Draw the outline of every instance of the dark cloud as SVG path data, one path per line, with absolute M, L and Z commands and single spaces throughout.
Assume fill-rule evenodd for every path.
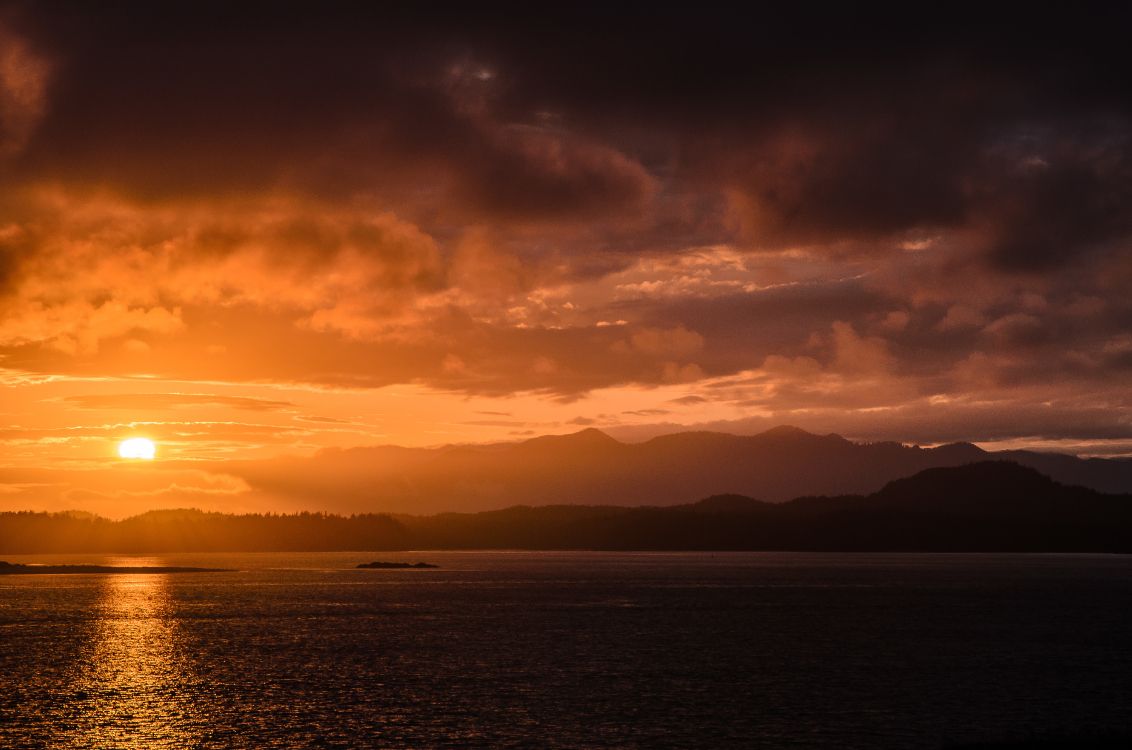
M 1083 253 L 1112 250 L 1111 243 L 1120 243 L 1119 252 L 1127 253 L 1132 227 L 1132 116 L 1127 112 L 1125 119 L 1094 124 L 1092 128 L 1035 136 L 1027 141 L 1024 148 L 1014 148 L 1014 164 L 1002 165 L 1002 176 L 978 193 L 979 205 L 985 211 L 990 254 L 995 263 L 1008 270 L 1043 270 L 1062 266 Z
M 996 146 L 1045 128 L 1054 142 L 1079 125 L 1065 111 L 1108 124 L 1110 147 L 1102 165 L 1087 153 L 1052 167 L 1021 200 L 1049 224 L 1050 233 L 991 209 L 996 257 L 1009 264 L 1031 256 L 1047 263 L 1062 247 L 1123 234 L 1124 177 L 1127 148 L 1130 66 L 1118 52 L 1129 11 L 1110 8 L 1072 18 L 981 11 L 978 19 L 921 19 L 881 10 L 761 10 L 757 24 L 718 8 L 700 13 L 583 7 L 557 11 L 450 7 L 440 14 L 337 6 L 317 10 L 262 5 L 163 4 L 160 13 L 141 3 L 99 8 L 61 3 L 25 7 L 21 27 L 56 63 L 49 107 L 17 166 L 17 174 L 112 183 L 143 197 L 254 190 L 283 185 L 336 196 L 355 191 L 384 195 L 392 204 L 441 224 L 456 216 L 514 220 L 636 214 L 657 188 L 665 195 L 731 190 L 753 241 L 774 243 L 871 237 L 927 227 L 963 225 L 996 192 L 1014 192 L 1016 165 L 995 160 Z M 429 199 L 445 199 L 446 220 Z
M 174 6 L 157 15 L 143 5 L 122 4 L 94 13 L 80 5 L 63 4 L 54 14 L 29 11 L 31 35 L 58 60 L 48 109 L 12 172 L 27 179 L 61 179 L 97 187 L 109 184 L 138 198 L 169 200 L 192 195 L 232 195 L 283 187 L 338 199 L 357 193 L 379 195 L 401 211 L 436 216 L 430 199 L 443 198 L 445 211 L 471 219 L 493 216 L 539 219 L 626 211 L 644 201 L 652 187 L 647 171 L 611 146 L 541 122 L 530 108 L 520 120 L 503 119 L 491 102 L 506 84 L 488 67 L 464 59 L 484 43 L 486 29 L 424 20 L 389 11 L 325 9 L 316 14 L 277 7 Z

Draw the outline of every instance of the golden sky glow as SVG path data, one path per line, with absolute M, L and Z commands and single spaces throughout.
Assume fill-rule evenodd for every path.
M 1115 68 L 1074 37 L 1057 60 L 1019 40 L 1011 63 L 962 29 L 925 29 L 918 44 L 843 48 L 788 22 L 760 52 L 727 28 L 659 15 L 650 34 L 619 27 L 597 40 L 570 25 L 531 27 L 471 16 L 438 28 L 406 18 L 281 15 L 268 24 L 242 17 L 206 21 L 185 10 L 158 32 L 124 9 L 57 14 L 16 3 L 0 12 L 0 509 L 88 509 L 114 515 L 173 505 L 242 511 L 278 507 L 233 464 L 381 444 L 416 446 L 509 441 L 595 426 L 627 441 L 690 428 L 752 433 L 783 423 L 868 440 L 1044 447 L 1098 455 L 1132 454 L 1132 253 L 1132 114 Z M 119 460 L 118 443 L 142 434 L 160 446 L 155 462 Z M 701 62 L 673 69 L 670 48 L 677 43 Z

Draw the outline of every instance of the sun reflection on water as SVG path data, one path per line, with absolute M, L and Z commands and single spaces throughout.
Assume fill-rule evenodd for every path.
M 97 621 L 92 640 L 74 672 L 74 686 L 67 712 L 69 719 L 51 746 L 74 748 L 184 748 L 199 745 L 201 720 L 187 696 L 194 676 L 185 655 L 181 652 L 166 575 L 106 575 L 96 615 Z

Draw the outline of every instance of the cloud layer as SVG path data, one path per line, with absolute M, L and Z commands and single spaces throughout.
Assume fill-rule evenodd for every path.
M 0 7 L 0 364 L 15 377 L 127 378 L 365 390 L 412 384 L 446 398 L 544 398 L 546 413 L 511 420 L 517 433 L 551 423 L 633 428 L 651 423 L 761 425 L 788 420 L 814 429 L 928 442 L 952 438 L 1122 440 L 1132 437 L 1132 406 L 1124 388 L 1132 361 L 1132 70 L 1123 51 L 1129 12 L 1115 7 L 1075 17 L 984 13 L 977 24 L 961 18 L 918 19 L 876 11 L 765 11 L 753 26 L 723 11 L 618 13 L 586 6 L 550 12 L 450 8 L 427 20 L 408 10 L 300 9 L 214 4 L 113 5 L 7 3 Z M 222 402 L 234 410 L 285 411 L 287 398 L 214 402 L 202 386 L 132 404 L 139 412 Z M 671 399 L 610 410 L 604 395 L 619 389 Z M 108 398 L 75 391 L 76 407 L 115 408 Z

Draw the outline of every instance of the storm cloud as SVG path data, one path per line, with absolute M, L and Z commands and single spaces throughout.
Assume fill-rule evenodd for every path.
M 278 4 L 17 2 L 0 5 L 0 366 L 29 376 L 146 377 L 363 389 L 409 384 L 459 396 L 535 395 L 574 407 L 599 389 L 685 387 L 673 424 L 722 423 L 717 407 L 753 424 L 804 413 L 822 415 L 806 427 L 873 436 L 879 408 L 935 419 L 925 399 L 997 404 L 965 411 L 994 439 L 1056 433 L 1037 406 L 1052 405 L 1074 439 L 1121 437 L 1132 407 L 1114 394 L 1132 364 L 1132 69 L 1124 49 L 1130 11 L 1114 7 L 1060 13 L 955 10 L 922 20 L 919 11 L 763 8 L 753 17 L 712 5 L 680 10 L 645 6 L 379 8 Z M 889 422 L 900 438 L 930 441 L 934 433 L 916 418 Z M 621 411 L 639 421 L 662 416 L 656 404 Z M 956 437 L 955 420 L 940 420 L 939 439 Z M 270 408 L 249 400 L 232 408 Z

